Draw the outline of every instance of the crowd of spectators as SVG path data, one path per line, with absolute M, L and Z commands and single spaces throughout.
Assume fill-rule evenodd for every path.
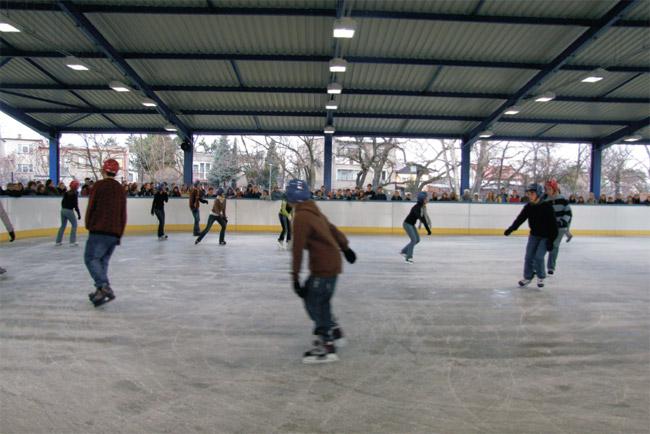
M 328 191 L 324 185 L 313 191 L 312 196 L 314 200 L 369 201 L 412 201 L 412 194 L 408 192 L 403 192 L 398 189 L 388 193 L 380 186 L 374 189 L 371 183 L 364 189 L 358 187 L 352 188 L 339 189 Z M 483 197 L 477 193 L 472 194 L 466 189 L 460 198 L 455 192 L 431 192 L 429 201 L 434 202 L 508 203 L 523 203 L 527 201 L 526 195 L 522 195 L 514 188 L 509 194 L 504 187 L 497 192 L 488 190 Z M 61 196 L 66 192 L 68 187 L 61 181 L 57 186 L 49 179 L 44 182 L 40 181 L 29 181 L 25 187 L 21 182 L 7 184 L 6 189 L 0 188 L 0 194 L 14 197 L 27 196 Z M 178 197 L 189 197 L 192 186 L 172 183 L 155 184 L 150 182 L 141 184 L 124 182 L 122 183 L 126 197 L 153 197 L 157 186 L 162 186 L 171 198 Z M 570 204 L 588 204 L 592 205 L 605 204 L 639 204 L 650 205 L 650 194 L 643 201 L 639 193 L 623 197 L 620 193 L 614 196 L 602 194 L 597 199 L 592 192 L 586 196 L 571 194 L 568 198 Z M 260 186 L 249 184 L 245 187 L 228 187 L 224 190 L 227 199 L 246 199 L 279 200 L 283 198 L 283 192 L 276 186 L 270 191 Z M 79 194 L 82 198 L 88 196 L 94 182 L 91 178 L 86 178 L 80 188 Z M 200 188 L 204 197 L 216 197 L 216 188 L 202 183 Z

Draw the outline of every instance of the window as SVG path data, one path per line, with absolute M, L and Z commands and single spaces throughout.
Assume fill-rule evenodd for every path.
M 337 169 L 337 172 L 336 179 L 340 181 L 356 181 L 357 170 L 345 169 Z
M 33 168 L 32 164 L 18 164 L 17 167 L 17 172 L 26 173 L 31 173 Z
M 30 148 L 29 145 L 23 144 L 19 146 L 19 153 L 26 154 L 27 154 L 30 152 Z

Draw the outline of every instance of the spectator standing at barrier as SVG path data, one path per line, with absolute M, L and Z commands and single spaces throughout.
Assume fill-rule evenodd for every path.
M 78 195 L 77 190 L 80 184 L 78 180 L 74 180 L 69 183 L 70 190 L 64 193 L 61 203 L 61 208 L 60 212 L 61 224 L 56 237 L 55 246 L 61 246 L 67 222 L 69 221 L 71 225 L 70 241 L 70 246 L 77 246 L 78 244 L 76 240 L 77 224 L 77 220 L 81 219 L 80 211 L 78 205 Z
M 349 263 L 356 262 L 356 254 L 349 248 L 347 238 L 323 215 L 311 197 L 308 184 L 304 181 L 295 179 L 290 181 L 286 191 L 287 201 L 294 206 L 294 230 L 292 272 L 294 290 L 299 297 L 303 298 L 306 310 L 310 318 L 314 323 L 314 333 L 317 337 L 314 343 L 314 348 L 304 353 L 302 363 L 325 363 L 339 361 L 335 348 L 343 346 L 343 333 L 331 310 L 331 299 L 334 293 L 338 274 L 342 272 L 341 250 Z M 304 249 L 309 250 L 309 268 L 310 274 L 303 286 L 299 277 Z
M 202 192 L 200 188 L 200 184 L 197 180 L 194 185 L 190 192 L 189 201 L 189 206 L 193 216 L 194 221 L 193 232 L 193 236 L 199 236 L 201 232 L 200 227 L 200 203 L 205 203 L 207 205 L 208 201 L 202 198 Z
M 558 234 L 553 241 L 553 249 L 549 251 L 547 263 L 547 273 L 553 275 L 555 271 L 559 249 L 562 239 L 566 235 L 569 242 L 571 237 L 568 236 L 572 219 L 572 212 L 571 207 L 567 199 L 562 195 L 556 179 L 553 178 L 545 183 L 545 194 L 542 200 L 551 204 L 557 222 Z
M 391 197 L 391 201 L 402 201 L 403 199 L 401 196 L 401 195 L 399 190 L 395 190 L 393 193 L 393 195 Z
M 13 226 L 7 214 L 1 201 L 0 202 L 0 219 L 3 223 L 8 233 L 9 241 L 12 242 L 15 240 L 15 234 Z M 0 266 L 0 275 L 6 273 L 6 269 Z
M 544 280 L 546 276 L 546 272 L 544 260 L 546 251 L 552 251 L 553 243 L 558 234 L 558 230 L 555 216 L 552 205 L 548 202 L 542 202 L 543 187 L 538 184 L 530 184 L 525 191 L 529 200 L 511 226 L 504 231 L 504 235 L 508 236 L 528 219 L 530 230 L 525 257 L 523 279 L 517 283 L 522 287 L 527 286 L 532 280 L 535 273 L 537 274 L 537 286 L 540 288 L 544 287 Z
M 509 199 L 509 203 L 520 203 L 521 201 L 521 199 L 517 191 L 513 189 Z
M 372 200 L 379 201 L 386 201 L 387 199 L 387 197 L 383 190 L 383 187 L 379 186 L 376 193 L 372 199 Z
M 281 225 L 282 230 L 279 236 L 278 240 L 278 244 L 280 249 L 286 249 L 291 241 L 291 227 L 292 211 L 293 209 L 290 203 L 288 203 L 285 195 L 282 199 L 279 214 L 279 218 Z M 284 244 L 285 236 L 286 234 L 286 244 Z
M 462 201 L 465 202 L 469 203 L 472 202 L 472 197 L 471 193 L 469 189 L 464 189 L 462 197 Z
M 90 301 L 97 307 L 115 298 L 114 292 L 110 284 L 107 273 L 110 259 L 115 247 L 119 244 L 125 228 L 127 219 L 126 197 L 120 184 L 115 178 L 119 170 L 119 163 L 113 159 L 107 159 L 102 166 L 102 173 L 103 179 L 95 183 L 91 190 L 85 217 L 85 225 L 89 233 L 84 254 L 84 260 L 87 268 L 94 281 L 96 289 L 95 293 L 89 294 Z
M 411 209 L 403 223 L 403 227 L 410 239 L 410 242 L 399 252 L 404 256 L 406 263 L 413 263 L 413 252 L 415 245 L 420 242 L 420 237 L 415 225 L 418 220 L 424 225 L 428 235 L 431 235 L 431 231 L 428 222 L 428 217 L 426 211 L 427 194 L 424 192 L 419 192 L 417 196 L 417 202 Z
M 226 200 L 224 190 L 220 187 L 217 191 L 217 196 L 214 201 L 211 213 L 208 218 L 208 221 L 205 228 L 199 235 L 194 244 L 199 244 L 201 241 L 207 234 L 210 230 L 214 222 L 217 221 L 221 227 L 219 238 L 219 245 L 226 245 L 225 237 L 225 233 L 228 220 L 226 214 Z
M 167 192 L 165 191 L 164 184 L 161 183 L 157 185 L 156 191 L 153 198 L 151 211 L 151 215 L 155 215 L 159 222 L 158 227 L 157 233 L 158 239 L 162 241 L 168 239 L 168 237 L 165 233 L 164 229 L 165 223 L 165 212 L 164 208 L 169 198 Z

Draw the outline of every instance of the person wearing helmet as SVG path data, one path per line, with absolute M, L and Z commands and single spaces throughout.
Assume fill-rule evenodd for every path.
M 216 193 L 216 197 L 205 228 L 199 235 L 194 244 L 199 244 L 201 241 L 207 234 L 210 230 L 214 222 L 217 221 L 221 227 L 221 230 L 219 236 L 219 245 L 226 245 L 225 234 L 228 220 L 226 214 L 226 200 L 223 188 L 219 188 Z
M 68 220 L 71 224 L 70 243 L 71 246 L 77 246 L 76 238 L 77 226 L 77 220 L 81 220 L 80 211 L 78 205 L 78 195 L 77 191 L 80 184 L 78 180 L 72 180 L 69 185 L 70 189 L 63 194 L 63 198 L 61 204 L 61 209 L 60 214 L 61 220 L 61 224 L 56 237 L 55 246 L 61 246 L 64 233 Z M 75 216 L 75 212 L 72 210 L 76 211 L 76 219 Z
M 526 188 L 527 203 L 510 227 L 504 231 L 504 235 L 508 236 L 527 220 L 530 228 L 525 257 L 523 279 L 517 283 L 522 287 L 527 286 L 532 280 L 535 273 L 537 274 L 537 287 L 543 288 L 546 271 L 544 262 L 545 252 L 553 250 L 553 242 L 559 234 L 553 208 L 549 202 L 542 201 L 543 188 L 538 184 L 531 184 Z
M 151 213 L 152 216 L 155 215 L 159 222 L 157 234 L 159 240 L 165 240 L 169 237 L 165 233 L 164 229 L 165 221 L 165 214 L 164 205 L 168 200 L 168 196 L 167 192 L 163 183 L 159 183 L 156 187 L 156 191 L 154 195 L 152 204 Z
M 194 221 L 193 232 L 193 236 L 199 236 L 201 232 L 200 227 L 200 213 L 199 209 L 201 203 L 207 204 L 209 202 L 203 198 L 204 192 L 200 186 L 200 182 L 196 181 L 190 191 L 189 204 L 190 209 L 192 213 Z
M 107 275 L 110 258 L 116 246 L 120 244 L 120 240 L 124 232 L 127 220 L 126 198 L 121 185 L 115 178 L 119 170 L 119 163 L 113 159 L 109 159 L 103 162 L 102 171 L 103 179 L 95 183 L 90 191 L 85 218 L 85 225 L 89 233 L 85 248 L 84 257 L 85 264 L 94 282 L 96 289 L 94 293 L 89 294 L 89 298 L 95 307 L 99 306 L 114 299 L 115 295 L 112 289 Z
M 428 216 L 426 212 L 426 204 L 428 197 L 426 192 L 419 192 L 417 196 L 417 201 L 408 214 L 403 223 L 403 227 L 410 239 L 410 242 L 399 252 L 404 256 L 406 263 L 413 263 L 413 252 L 415 245 L 420 242 L 420 237 L 415 225 L 418 219 L 427 231 L 428 235 L 431 235 Z
M 335 347 L 344 345 L 343 332 L 332 313 L 330 302 L 335 290 L 337 277 L 342 271 L 341 251 L 349 263 L 356 262 L 356 254 L 349 248 L 347 238 L 323 215 L 311 197 L 309 186 L 305 181 L 295 179 L 290 181 L 286 191 L 287 200 L 294 208 L 292 259 L 292 269 L 293 287 L 296 294 L 304 300 L 305 308 L 314 325 L 313 333 L 317 336 L 312 349 L 303 354 L 303 363 L 325 363 L 339 361 Z M 304 248 L 309 251 L 309 268 L 310 274 L 304 285 L 300 283 L 300 273 Z
M 547 262 L 547 274 L 554 275 L 555 271 L 559 249 L 562 239 L 566 234 L 569 241 L 569 230 L 572 219 L 572 211 L 569 202 L 561 193 L 560 188 L 556 179 L 553 178 L 545 183 L 545 193 L 543 200 L 550 203 L 553 208 L 558 228 L 558 234 L 553 243 L 553 249 L 549 252 Z
M 282 229 L 278 239 L 278 244 L 280 249 L 286 249 L 291 240 L 291 229 L 292 209 L 291 205 L 287 201 L 286 194 L 281 197 L 281 206 L 278 214 Z M 286 233 L 286 245 L 284 243 Z

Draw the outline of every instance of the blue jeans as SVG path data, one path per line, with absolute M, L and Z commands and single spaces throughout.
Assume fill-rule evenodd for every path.
M 405 254 L 407 258 L 413 258 L 413 252 L 415 245 L 420 242 L 420 237 L 418 232 L 414 225 L 409 224 L 405 222 L 403 223 L 403 227 L 410 239 L 410 241 L 401 251 L 401 253 Z
M 304 301 L 306 310 L 310 318 L 314 323 L 314 334 L 322 337 L 324 341 L 332 341 L 330 331 L 336 324 L 332 316 L 330 301 L 334 293 L 337 277 L 329 277 L 327 278 L 310 276 L 305 283 L 307 291 Z
M 214 222 L 217 221 L 221 227 L 219 238 L 220 243 L 224 241 L 227 222 L 223 217 L 210 214 L 208 220 L 207 224 L 203 231 L 199 235 L 198 241 L 200 242 L 207 234 L 210 230 Z
M 154 209 L 155 216 L 156 216 L 159 222 L 157 234 L 158 234 L 158 237 L 162 237 L 164 234 L 165 214 L 165 213 L 164 209 Z
M 199 224 L 200 220 L 200 214 L 199 209 L 191 209 L 191 210 L 194 220 L 193 234 L 194 236 L 198 236 L 201 232 Z
M 533 279 L 533 273 L 536 273 L 539 278 L 546 278 L 546 272 L 544 259 L 546 251 L 546 238 L 530 235 L 527 242 L 524 269 L 524 279 Z
M 77 218 L 73 210 L 71 209 L 62 208 L 60 213 L 61 219 L 61 225 L 58 231 L 56 239 L 56 243 L 61 243 L 63 238 L 65 229 L 67 225 L 67 221 L 70 221 L 71 225 L 70 244 L 75 243 L 76 241 L 77 222 Z
M 102 234 L 90 233 L 86 243 L 84 255 L 84 262 L 89 272 L 95 283 L 95 288 L 102 288 L 110 285 L 109 280 L 107 275 L 109 262 L 111 256 L 115 248 L 119 242 L 119 237 Z
M 556 267 L 556 263 L 559 252 L 559 248 L 562 240 L 569 228 L 558 228 L 558 234 L 553 243 L 553 249 L 548 255 L 547 265 L 548 269 L 554 270 Z

